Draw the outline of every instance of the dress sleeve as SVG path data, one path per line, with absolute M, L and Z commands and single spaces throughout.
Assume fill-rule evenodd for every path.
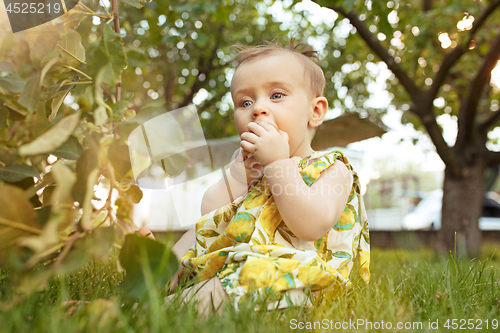
M 304 169 L 301 173 L 303 179 L 306 184 L 310 187 L 320 176 L 322 171 L 326 169 L 330 166 L 334 164 L 337 159 L 343 162 L 349 170 L 353 170 L 348 160 L 340 150 L 334 150 L 319 158 L 313 163 Z

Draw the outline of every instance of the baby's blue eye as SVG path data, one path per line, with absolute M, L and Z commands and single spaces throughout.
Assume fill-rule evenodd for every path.
M 279 99 L 284 95 L 281 93 L 274 93 L 271 98 L 272 99 Z
M 241 104 L 241 106 L 245 108 L 250 106 L 251 104 L 251 102 L 249 101 L 243 101 Z

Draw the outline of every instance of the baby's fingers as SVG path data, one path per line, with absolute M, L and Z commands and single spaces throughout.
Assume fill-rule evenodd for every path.
M 289 137 L 287 133 L 285 131 L 279 130 L 280 135 L 285 139 L 288 144 L 289 141 Z
M 251 132 L 243 132 L 240 137 L 242 141 L 247 141 L 251 143 L 256 143 L 256 142 L 259 138 L 255 133 Z
M 155 238 L 152 232 L 146 227 L 142 227 L 139 231 L 140 236 L 147 237 L 153 240 L 155 240 Z
M 254 144 L 251 143 L 247 141 L 243 140 L 240 143 L 240 147 L 244 150 L 250 153 L 253 153 L 255 150 Z

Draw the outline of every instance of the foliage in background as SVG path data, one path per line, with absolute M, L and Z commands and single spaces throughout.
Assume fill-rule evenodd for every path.
M 495 140 L 492 133 L 500 124 L 500 85 L 492 79 L 492 70 L 500 70 L 500 36 L 497 31 L 500 21 L 500 0 L 471 1 L 397 0 L 384 2 L 378 1 L 347 0 L 327 1 L 315 0 L 320 5 L 332 9 L 332 20 L 342 16 L 345 38 L 336 44 L 334 52 L 342 64 L 342 71 L 334 74 L 344 78 L 337 91 L 342 93 L 347 106 L 353 109 L 366 109 L 365 101 L 359 98 L 359 93 L 368 90 L 374 74 L 384 67 L 392 72 L 385 88 L 390 92 L 393 104 L 403 111 L 402 123 L 412 123 L 415 128 L 426 132 L 435 146 L 438 154 L 446 165 L 443 190 L 442 227 L 439 234 L 440 242 L 445 250 L 452 249 L 454 231 L 466 240 L 468 254 L 473 255 L 478 253 L 481 240 L 481 232 L 478 225 L 485 188 L 485 173 L 488 168 L 495 167 L 500 163 L 500 153 L 492 150 L 492 144 Z M 455 142 L 447 142 L 444 137 L 442 123 L 447 119 L 457 122 L 458 132 Z

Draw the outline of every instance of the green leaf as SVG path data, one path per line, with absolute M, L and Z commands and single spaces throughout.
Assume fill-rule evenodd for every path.
M 146 279 L 148 271 L 152 273 L 153 285 L 159 289 L 163 289 L 167 283 L 174 275 L 177 272 L 179 264 L 176 257 L 171 250 L 171 249 L 160 243 L 145 237 L 141 237 L 134 234 L 129 234 L 125 236 L 125 241 L 120 252 L 119 259 L 121 265 L 126 271 L 126 275 L 124 280 L 120 287 L 126 291 L 128 295 L 136 298 L 141 299 L 145 296 L 147 291 L 146 284 Z
M 6 167 L 0 169 L 0 180 L 10 183 L 19 181 L 26 178 L 31 177 L 35 177 L 40 179 L 40 175 L 37 169 L 30 165 L 24 164 L 16 164 Z
M 41 230 L 35 213 L 31 204 L 25 196 L 24 191 L 14 186 L 6 184 L 0 183 L 0 207 L 2 207 L 0 210 L 0 265 L 7 264 L 8 257 L 6 249 L 16 244 L 17 239 L 28 236 L 35 235 Z
M 62 39 L 60 40 L 58 44 L 61 48 L 61 63 L 69 66 L 76 67 L 85 62 L 85 50 L 82 44 L 82 40 L 80 34 L 74 30 L 69 29 Z
M 73 205 L 73 199 L 71 196 L 72 187 L 76 180 L 76 176 L 69 167 L 62 163 L 62 161 L 58 161 L 52 165 L 52 173 L 57 185 L 54 190 L 51 196 L 51 202 L 53 211 L 60 211 L 68 209 L 68 205 L 71 206 Z
M 104 125 L 107 121 L 108 119 L 108 115 L 105 107 L 101 105 L 99 105 L 94 111 L 94 123 L 96 126 L 100 126 Z
M 109 147 L 108 152 L 109 161 L 110 161 L 114 169 L 114 173 L 117 180 L 121 181 L 127 174 L 131 169 L 131 164 L 129 152 L 129 149 L 127 145 L 118 141 L 113 141 Z
M 87 102 L 91 107 L 94 103 L 93 88 L 92 86 L 88 86 L 85 90 L 85 91 L 84 95 Z
M 96 149 L 88 149 L 80 156 L 77 162 L 76 166 L 77 180 L 72 190 L 72 195 L 74 199 L 80 203 L 80 206 L 82 206 L 84 201 L 87 185 L 87 179 L 90 172 L 97 167 L 98 163 L 98 157 Z
M 79 81 L 79 77 L 77 76 L 76 78 L 72 80 L 64 79 L 60 80 L 55 84 L 49 87 L 48 87 L 46 91 L 42 93 L 41 97 L 46 100 L 49 99 L 54 98 L 54 96 L 59 92 L 72 90 L 76 85 L 73 84 L 69 85 L 64 85 L 64 84 L 73 82 L 77 82 Z
M 74 136 L 70 136 L 66 142 L 62 144 L 62 145 L 52 152 L 52 155 L 70 160 L 76 160 L 80 157 L 83 152 L 83 149 L 77 138 Z
M 168 156 L 162 160 L 162 167 L 166 173 L 168 177 L 172 177 L 172 178 L 176 177 L 182 173 L 185 169 L 188 163 L 188 159 L 185 151 L 180 153 Z
M 41 134 L 49 129 L 52 125 L 48 120 L 46 114 L 46 101 L 42 100 L 40 100 L 37 104 L 34 114 L 32 117 L 33 128 L 32 133 L 33 137 L 37 137 Z
M 48 118 L 49 122 L 52 122 L 56 116 L 58 111 L 60 108 L 64 100 L 69 93 L 69 91 L 65 91 L 63 92 L 62 92 L 52 100 L 51 105 L 51 113 L 49 117 Z
M 121 3 L 126 3 L 124 4 L 130 5 L 134 7 L 139 9 L 143 7 L 146 3 L 150 1 L 151 0 L 122 0 Z
M 22 156 L 46 153 L 50 153 L 63 144 L 71 135 L 78 124 L 80 115 L 79 113 L 75 113 L 64 118 L 51 128 L 45 132 L 33 141 L 19 148 L 19 154 Z
M 115 122 L 119 122 L 122 118 L 125 110 L 126 110 L 128 105 L 132 103 L 128 100 L 126 99 L 122 99 L 124 100 L 121 100 L 111 106 L 113 115 L 113 119 Z
M 88 67 L 94 69 L 94 78 L 101 68 L 104 68 L 104 73 L 101 81 L 109 85 L 115 85 L 118 81 L 119 76 L 127 64 L 126 57 L 123 47 L 121 36 L 113 31 L 110 25 L 106 24 L 103 30 L 103 36 L 99 45 L 90 59 L 89 58 Z
M 40 71 L 35 76 L 29 79 L 25 86 L 23 91 L 21 93 L 18 98 L 18 103 L 27 108 L 27 109 L 31 115 L 34 111 L 37 103 L 40 97 Z
M 24 80 L 20 77 L 16 75 L 11 75 L 4 77 L 0 77 L 0 87 L 12 93 L 21 93 L 26 85 L 26 81 Z
M 126 192 L 127 194 L 131 196 L 132 200 L 135 204 L 138 204 L 141 200 L 143 196 L 143 192 L 142 191 L 138 186 L 133 184 L 130 187 Z
M 97 182 L 99 175 L 97 168 L 90 172 L 87 178 L 86 187 L 86 193 L 83 202 L 83 206 L 81 222 L 81 226 L 83 230 L 88 231 L 92 229 L 93 224 L 91 218 L 93 207 L 91 200 L 93 199 L 94 195 L 94 187 Z
M 43 25 L 43 27 L 36 27 L 29 29 L 29 33 L 26 33 L 26 37 L 30 48 L 30 57 L 35 68 L 40 69 L 42 68 L 51 60 L 58 57 L 60 53 L 60 49 L 56 45 L 63 31 L 54 26 L 48 25 Z
M 40 73 L 40 85 L 43 85 L 43 82 L 47 73 L 48 73 L 55 64 L 59 62 L 58 58 L 53 58 L 44 65 Z

